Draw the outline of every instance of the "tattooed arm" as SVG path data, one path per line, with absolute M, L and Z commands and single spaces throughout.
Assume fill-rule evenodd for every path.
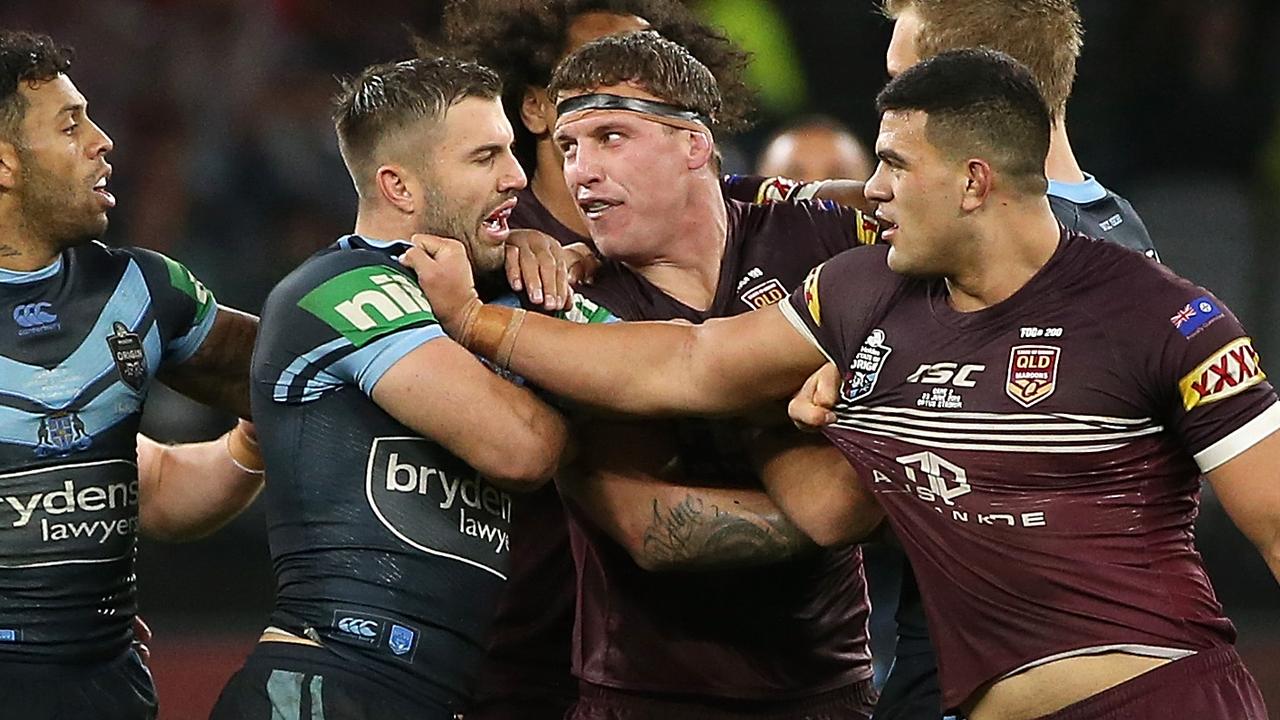
M 814 550 L 817 546 L 790 522 L 774 502 L 762 490 L 698 487 L 685 478 L 677 458 L 676 445 L 665 424 L 592 421 L 587 428 L 580 426 L 581 455 L 574 468 L 557 480 L 562 494 L 582 509 L 599 528 L 626 549 L 640 567 L 653 571 L 725 569 L 774 563 Z

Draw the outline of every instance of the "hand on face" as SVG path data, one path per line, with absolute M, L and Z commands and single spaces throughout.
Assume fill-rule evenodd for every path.
M 475 312 L 481 303 L 475 289 L 471 266 L 466 247 L 459 241 L 430 234 L 414 234 L 409 240 L 414 246 L 400 256 L 399 261 L 414 271 L 436 318 L 448 334 L 456 339 L 463 329 L 468 315 Z
M 576 251 L 564 248 L 553 238 L 538 230 L 510 230 L 506 245 L 506 275 L 511 288 L 518 292 L 525 289 L 531 302 L 541 305 L 547 311 L 566 309 L 571 305 L 570 268 L 576 264 L 581 265 L 583 261 L 582 256 Z
M 810 377 L 788 404 L 788 413 L 797 428 L 810 432 L 819 432 L 826 426 L 835 422 L 836 418 L 834 411 L 842 379 L 839 371 L 833 363 L 827 363 Z

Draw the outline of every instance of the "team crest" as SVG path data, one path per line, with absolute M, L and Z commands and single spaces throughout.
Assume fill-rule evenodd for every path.
M 788 294 L 786 290 L 776 278 L 771 278 L 765 283 L 753 288 L 742 295 L 741 299 L 754 309 L 758 309 L 773 305 L 785 299 Z
M 402 656 L 412 651 L 416 637 L 415 631 L 407 627 L 397 624 L 392 624 L 390 634 L 388 640 L 388 647 L 395 655 Z
M 892 350 L 886 343 L 885 333 L 877 328 L 868 335 L 855 357 L 841 387 L 840 394 L 844 401 L 852 403 L 870 394 L 874 389 L 878 379 Z
M 142 343 L 138 335 L 129 331 L 123 323 L 116 321 L 113 325 L 113 334 L 106 338 L 114 361 L 123 382 L 135 391 L 141 392 L 147 379 L 147 367 Z
M 36 455 L 43 458 L 52 455 L 61 455 L 86 449 L 93 443 L 82 420 L 77 413 L 70 411 L 62 411 L 41 418 L 38 429 Z
M 1024 407 L 1030 407 L 1046 399 L 1055 392 L 1061 349 L 1055 346 L 1031 345 L 1013 346 L 1011 350 L 1005 391 L 1009 397 Z

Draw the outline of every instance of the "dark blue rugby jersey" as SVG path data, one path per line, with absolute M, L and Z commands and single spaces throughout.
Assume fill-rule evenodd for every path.
M 0 662 L 78 663 L 112 658 L 126 650 L 132 638 L 131 621 L 136 611 L 134 562 L 138 517 L 136 439 L 143 402 L 158 369 L 190 359 L 206 337 L 217 313 L 214 298 L 184 266 L 155 252 L 135 248 L 115 249 L 93 242 L 64 251 L 52 265 L 34 272 L 0 272 L 0 494 Z
M 278 584 L 271 624 L 316 640 L 350 665 L 352 671 L 423 706 L 458 712 L 467 700 L 510 561 L 512 517 L 521 507 L 514 496 L 497 488 L 444 447 L 404 426 L 372 402 L 371 393 L 382 375 L 409 352 L 444 335 L 415 280 L 395 260 L 409 245 L 348 236 L 307 260 L 272 291 L 266 303 L 253 360 L 252 405 L 269 479 L 266 490 L 269 542 Z
M 1158 259 L 1157 253 L 1144 223 L 1128 201 L 1107 189 L 1091 175 L 1085 174 L 1086 181 L 1079 183 L 1069 183 L 1050 180 L 1048 194 L 1051 207 L 1056 217 L 1068 230 L 1109 241 Z

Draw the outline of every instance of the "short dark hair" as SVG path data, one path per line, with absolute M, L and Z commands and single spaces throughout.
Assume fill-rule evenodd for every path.
M 448 53 L 477 61 L 497 71 L 505 83 L 504 105 L 516 135 L 515 155 L 530 174 L 536 169 L 535 140 L 523 124 L 520 113 L 524 94 L 531 88 L 545 88 L 550 84 L 553 71 L 568 49 L 570 25 L 577 16 L 593 12 L 637 16 L 649 22 L 652 29 L 685 48 L 713 73 L 721 93 L 721 107 L 717 121 L 720 128 L 731 133 L 748 127 L 753 106 L 753 91 L 744 78 L 750 55 L 731 42 L 722 31 L 702 21 L 693 10 L 676 0 L 450 0 L 444 14 L 445 38 Z
M 926 133 L 929 142 L 951 157 L 984 156 L 1001 171 L 1021 180 L 1025 191 L 1043 194 L 1047 189 L 1044 167 L 1049 145 L 1051 121 L 1050 111 L 1029 70 L 1008 55 L 995 51 L 973 48 L 943 52 L 908 69 L 887 84 L 876 98 L 877 111 L 922 111 L 927 114 Z
M 446 57 L 435 57 L 372 65 L 354 77 L 342 81 L 340 90 L 335 99 L 334 121 L 341 153 L 362 197 L 364 193 L 362 183 L 369 178 L 370 164 L 375 160 L 381 143 L 389 137 L 423 120 L 440 120 L 451 106 L 466 98 L 494 99 L 500 97 L 502 89 L 501 81 L 493 71 L 474 63 Z
M 721 96 L 714 75 L 686 49 L 651 30 L 606 37 L 587 43 L 563 60 L 554 71 L 548 91 L 554 103 L 560 93 L 579 90 L 587 91 L 606 86 L 631 83 L 664 101 L 707 117 L 716 125 L 721 107 Z
M 23 31 L 7 31 L 0 31 L 0 136 L 9 141 L 20 142 L 20 128 L 28 103 L 19 91 L 20 84 L 46 82 L 65 72 L 72 63 L 74 52 L 70 47 L 59 45 L 47 35 Z

